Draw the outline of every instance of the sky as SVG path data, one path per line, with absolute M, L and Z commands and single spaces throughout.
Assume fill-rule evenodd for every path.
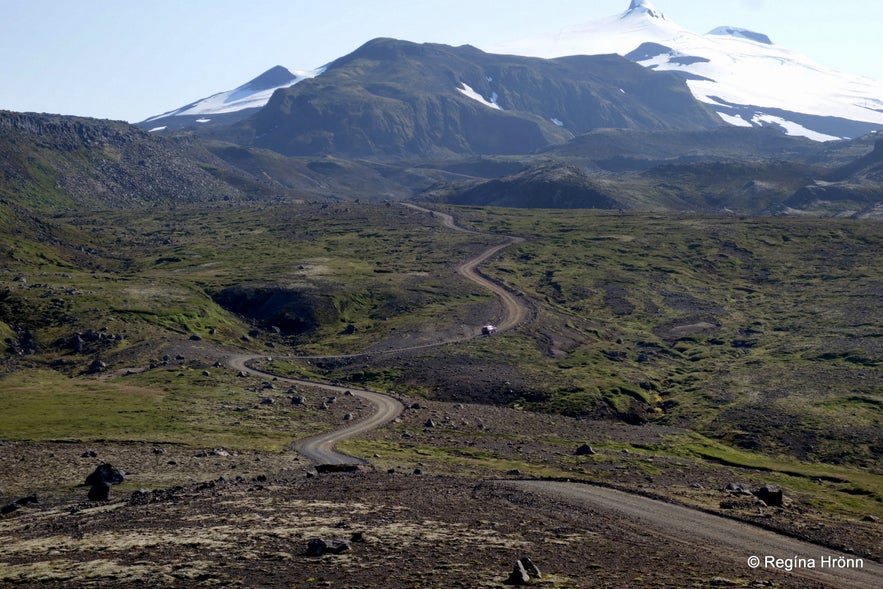
M 366 41 L 378 37 L 456 45 L 470 44 L 489 52 L 508 42 L 560 30 L 626 11 L 630 0 L 304 0 L 0 0 L 0 110 L 56 113 L 136 122 L 243 84 L 276 65 L 303 70 L 315 69 L 356 49 Z M 725 24 L 767 34 L 776 44 L 801 53 L 823 66 L 883 81 L 883 39 L 880 35 L 883 2 L 873 0 L 652 0 L 652 4 L 671 20 L 699 34 Z

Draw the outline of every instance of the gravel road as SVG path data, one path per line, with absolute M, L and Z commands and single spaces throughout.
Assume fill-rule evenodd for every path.
M 746 568 L 770 570 L 833 587 L 848 589 L 879 589 L 883 584 L 883 565 L 867 559 L 862 559 L 726 518 L 682 506 L 608 488 L 576 483 L 541 481 L 512 481 L 507 484 L 532 493 L 576 503 L 616 514 L 623 519 L 623 525 L 633 526 L 659 536 L 666 541 L 691 545 L 713 551 L 717 557 L 729 557 Z

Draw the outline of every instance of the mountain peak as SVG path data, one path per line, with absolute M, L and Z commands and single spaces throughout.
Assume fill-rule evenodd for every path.
M 662 20 L 666 20 L 664 14 L 655 7 L 650 0 L 631 0 L 629 8 L 623 16 L 623 18 L 635 15 L 645 15 L 652 18 L 657 18 Z
M 298 77 L 283 66 L 277 65 L 240 87 L 243 89 L 249 89 L 254 91 L 270 89 L 290 84 L 296 80 Z

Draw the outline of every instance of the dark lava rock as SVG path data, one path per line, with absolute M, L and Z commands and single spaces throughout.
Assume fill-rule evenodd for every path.
M 540 571 L 534 562 L 528 557 L 524 557 L 519 560 L 531 578 L 538 579 L 542 577 L 542 575 Z
M 125 472 L 112 466 L 112 465 L 106 463 L 97 467 L 85 480 L 85 485 L 95 485 L 102 482 L 113 484 L 121 484 L 124 480 Z
M 593 455 L 597 453 L 590 445 L 586 443 L 577 448 L 574 454 L 578 456 L 589 455 Z
M 112 485 L 108 482 L 101 481 L 92 485 L 88 493 L 88 499 L 91 501 L 108 501 L 110 498 L 110 493 Z
M 769 506 L 774 507 L 782 506 L 784 503 L 784 494 L 782 489 L 773 485 L 766 485 L 754 492 L 755 496 Z
M 348 541 L 339 539 L 333 539 L 327 540 L 320 538 L 311 538 L 307 544 L 307 556 L 321 556 L 324 554 L 338 554 L 349 551 L 351 548 Z
M 522 562 L 520 560 L 515 562 L 512 570 L 508 578 L 506 580 L 504 584 L 521 586 L 526 585 L 530 582 L 530 578 Z
M 104 371 L 106 368 L 106 364 L 102 361 L 96 360 L 91 363 L 87 369 L 87 373 L 92 374 L 98 373 Z

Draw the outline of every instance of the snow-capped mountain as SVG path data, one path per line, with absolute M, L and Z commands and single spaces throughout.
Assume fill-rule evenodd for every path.
M 176 129 L 195 124 L 229 124 L 245 118 L 264 106 L 277 89 L 286 88 L 320 74 L 322 70 L 304 71 L 299 70 L 291 71 L 281 66 L 275 66 L 247 83 L 232 90 L 218 93 L 206 98 L 194 102 L 175 110 L 151 117 L 137 124 L 151 131 L 160 131 L 170 129 Z
M 493 51 L 548 58 L 581 54 L 619 53 L 651 69 L 678 71 L 687 78 L 689 87 L 697 99 L 709 105 L 728 123 L 739 126 L 778 126 L 788 134 L 808 137 L 819 141 L 855 137 L 883 127 L 883 82 L 839 72 L 817 64 L 803 55 L 776 45 L 765 34 L 723 25 L 703 35 L 692 32 L 669 19 L 648 0 L 632 0 L 628 9 L 622 14 L 562 30 L 552 35 L 531 38 L 488 49 Z

